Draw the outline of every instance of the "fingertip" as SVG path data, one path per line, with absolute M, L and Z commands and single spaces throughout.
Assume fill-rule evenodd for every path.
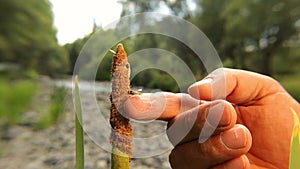
M 188 88 L 188 93 L 193 97 L 197 99 L 200 99 L 200 96 L 202 100 L 210 100 L 211 96 L 211 84 L 213 80 L 212 78 L 206 78 L 193 84 Z
M 221 130 L 225 130 L 232 127 L 236 124 L 237 119 L 237 115 L 235 110 L 231 103 L 228 102 L 224 100 L 218 100 L 211 102 L 213 103 L 211 107 L 209 109 L 207 117 L 206 117 L 208 122 L 213 126 L 218 126 L 218 129 Z M 212 121 L 214 122 L 211 122 Z
M 227 169 L 250 169 L 250 163 L 248 157 L 245 155 L 241 155 L 243 156 L 240 156 L 231 160 L 230 160 L 224 164 L 224 168 Z
M 194 104 L 194 103 L 185 105 L 181 105 L 181 103 L 186 103 L 190 101 L 192 102 L 194 101 L 187 97 L 183 97 L 182 94 L 177 94 L 165 92 L 159 92 L 155 93 L 145 93 L 140 95 L 136 95 L 130 96 L 128 100 L 125 103 L 125 110 L 130 118 L 137 120 L 147 121 L 152 120 L 162 120 L 167 121 L 171 119 L 177 115 L 181 110 L 181 108 L 185 109 L 185 106 L 189 107 L 194 105 Z M 196 104 L 198 105 L 198 101 L 197 103 Z
M 146 112 L 151 108 L 151 104 L 145 100 L 148 99 L 144 96 L 138 95 L 133 95 L 129 97 L 127 101 L 126 99 L 125 105 L 125 109 L 126 113 L 127 116 L 133 119 L 140 120 L 146 120 L 148 117 Z
M 221 142 L 225 148 L 229 151 L 233 151 L 240 150 L 244 153 L 248 152 L 251 147 L 252 143 L 252 137 L 250 132 L 245 126 L 237 124 L 232 128 L 220 134 L 220 138 Z

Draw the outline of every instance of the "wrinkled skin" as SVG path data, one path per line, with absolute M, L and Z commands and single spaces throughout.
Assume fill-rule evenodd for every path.
M 125 106 L 130 117 L 140 120 L 144 120 L 155 119 L 167 121 L 169 129 L 167 132 L 169 139 L 174 146 L 170 156 L 170 163 L 173 169 L 217 169 L 221 168 L 236 169 L 261 169 L 266 168 L 287 169 L 289 164 L 289 153 L 290 141 L 293 128 L 293 120 L 291 108 L 295 110 L 299 117 L 300 107 L 299 103 L 292 98 L 277 81 L 269 77 L 255 73 L 241 70 L 227 69 L 218 69 L 202 80 L 190 86 L 187 94 L 180 93 L 176 94 L 170 93 L 143 94 L 138 96 L 133 96 L 127 101 Z M 201 131 L 206 127 L 214 129 L 212 135 L 207 134 L 207 139 L 205 133 L 203 138 L 199 138 Z M 186 137 L 180 137 L 180 132 L 185 131 L 186 126 L 192 126 L 184 135 Z M 164 106 L 160 105 L 164 102 Z

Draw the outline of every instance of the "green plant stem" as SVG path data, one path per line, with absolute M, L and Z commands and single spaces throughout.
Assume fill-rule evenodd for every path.
M 111 169 L 130 169 L 130 157 L 125 153 L 119 150 L 118 148 L 114 147 L 112 148 L 111 159 Z
M 75 126 L 76 144 L 76 169 L 84 169 L 84 139 L 82 123 L 82 111 L 80 98 L 78 84 L 78 77 L 76 74 L 75 79 L 75 112 L 76 110 L 75 117 Z

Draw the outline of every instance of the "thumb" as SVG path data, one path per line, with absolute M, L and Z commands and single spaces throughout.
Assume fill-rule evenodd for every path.
M 208 100 L 225 99 L 232 103 L 237 104 L 244 104 L 253 102 L 263 98 L 268 95 L 278 92 L 285 91 L 277 81 L 267 76 L 252 72 L 242 70 L 225 68 L 221 68 L 214 71 L 202 80 L 191 85 L 188 90 L 189 93 L 192 97 L 203 100 Z

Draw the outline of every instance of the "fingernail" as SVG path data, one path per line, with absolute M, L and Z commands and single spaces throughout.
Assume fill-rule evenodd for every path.
M 194 88 L 200 85 L 209 84 L 212 82 L 212 78 L 208 78 L 204 79 L 193 84 L 189 87 L 189 89 Z
M 246 145 L 247 140 L 246 139 L 246 135 L 245 130 L 241 127 L 236 127 L 222 133 L 221 134 L 221 140 L 222 142 L 227 148 L 232 149 L 237 149 L 245 147 Z

